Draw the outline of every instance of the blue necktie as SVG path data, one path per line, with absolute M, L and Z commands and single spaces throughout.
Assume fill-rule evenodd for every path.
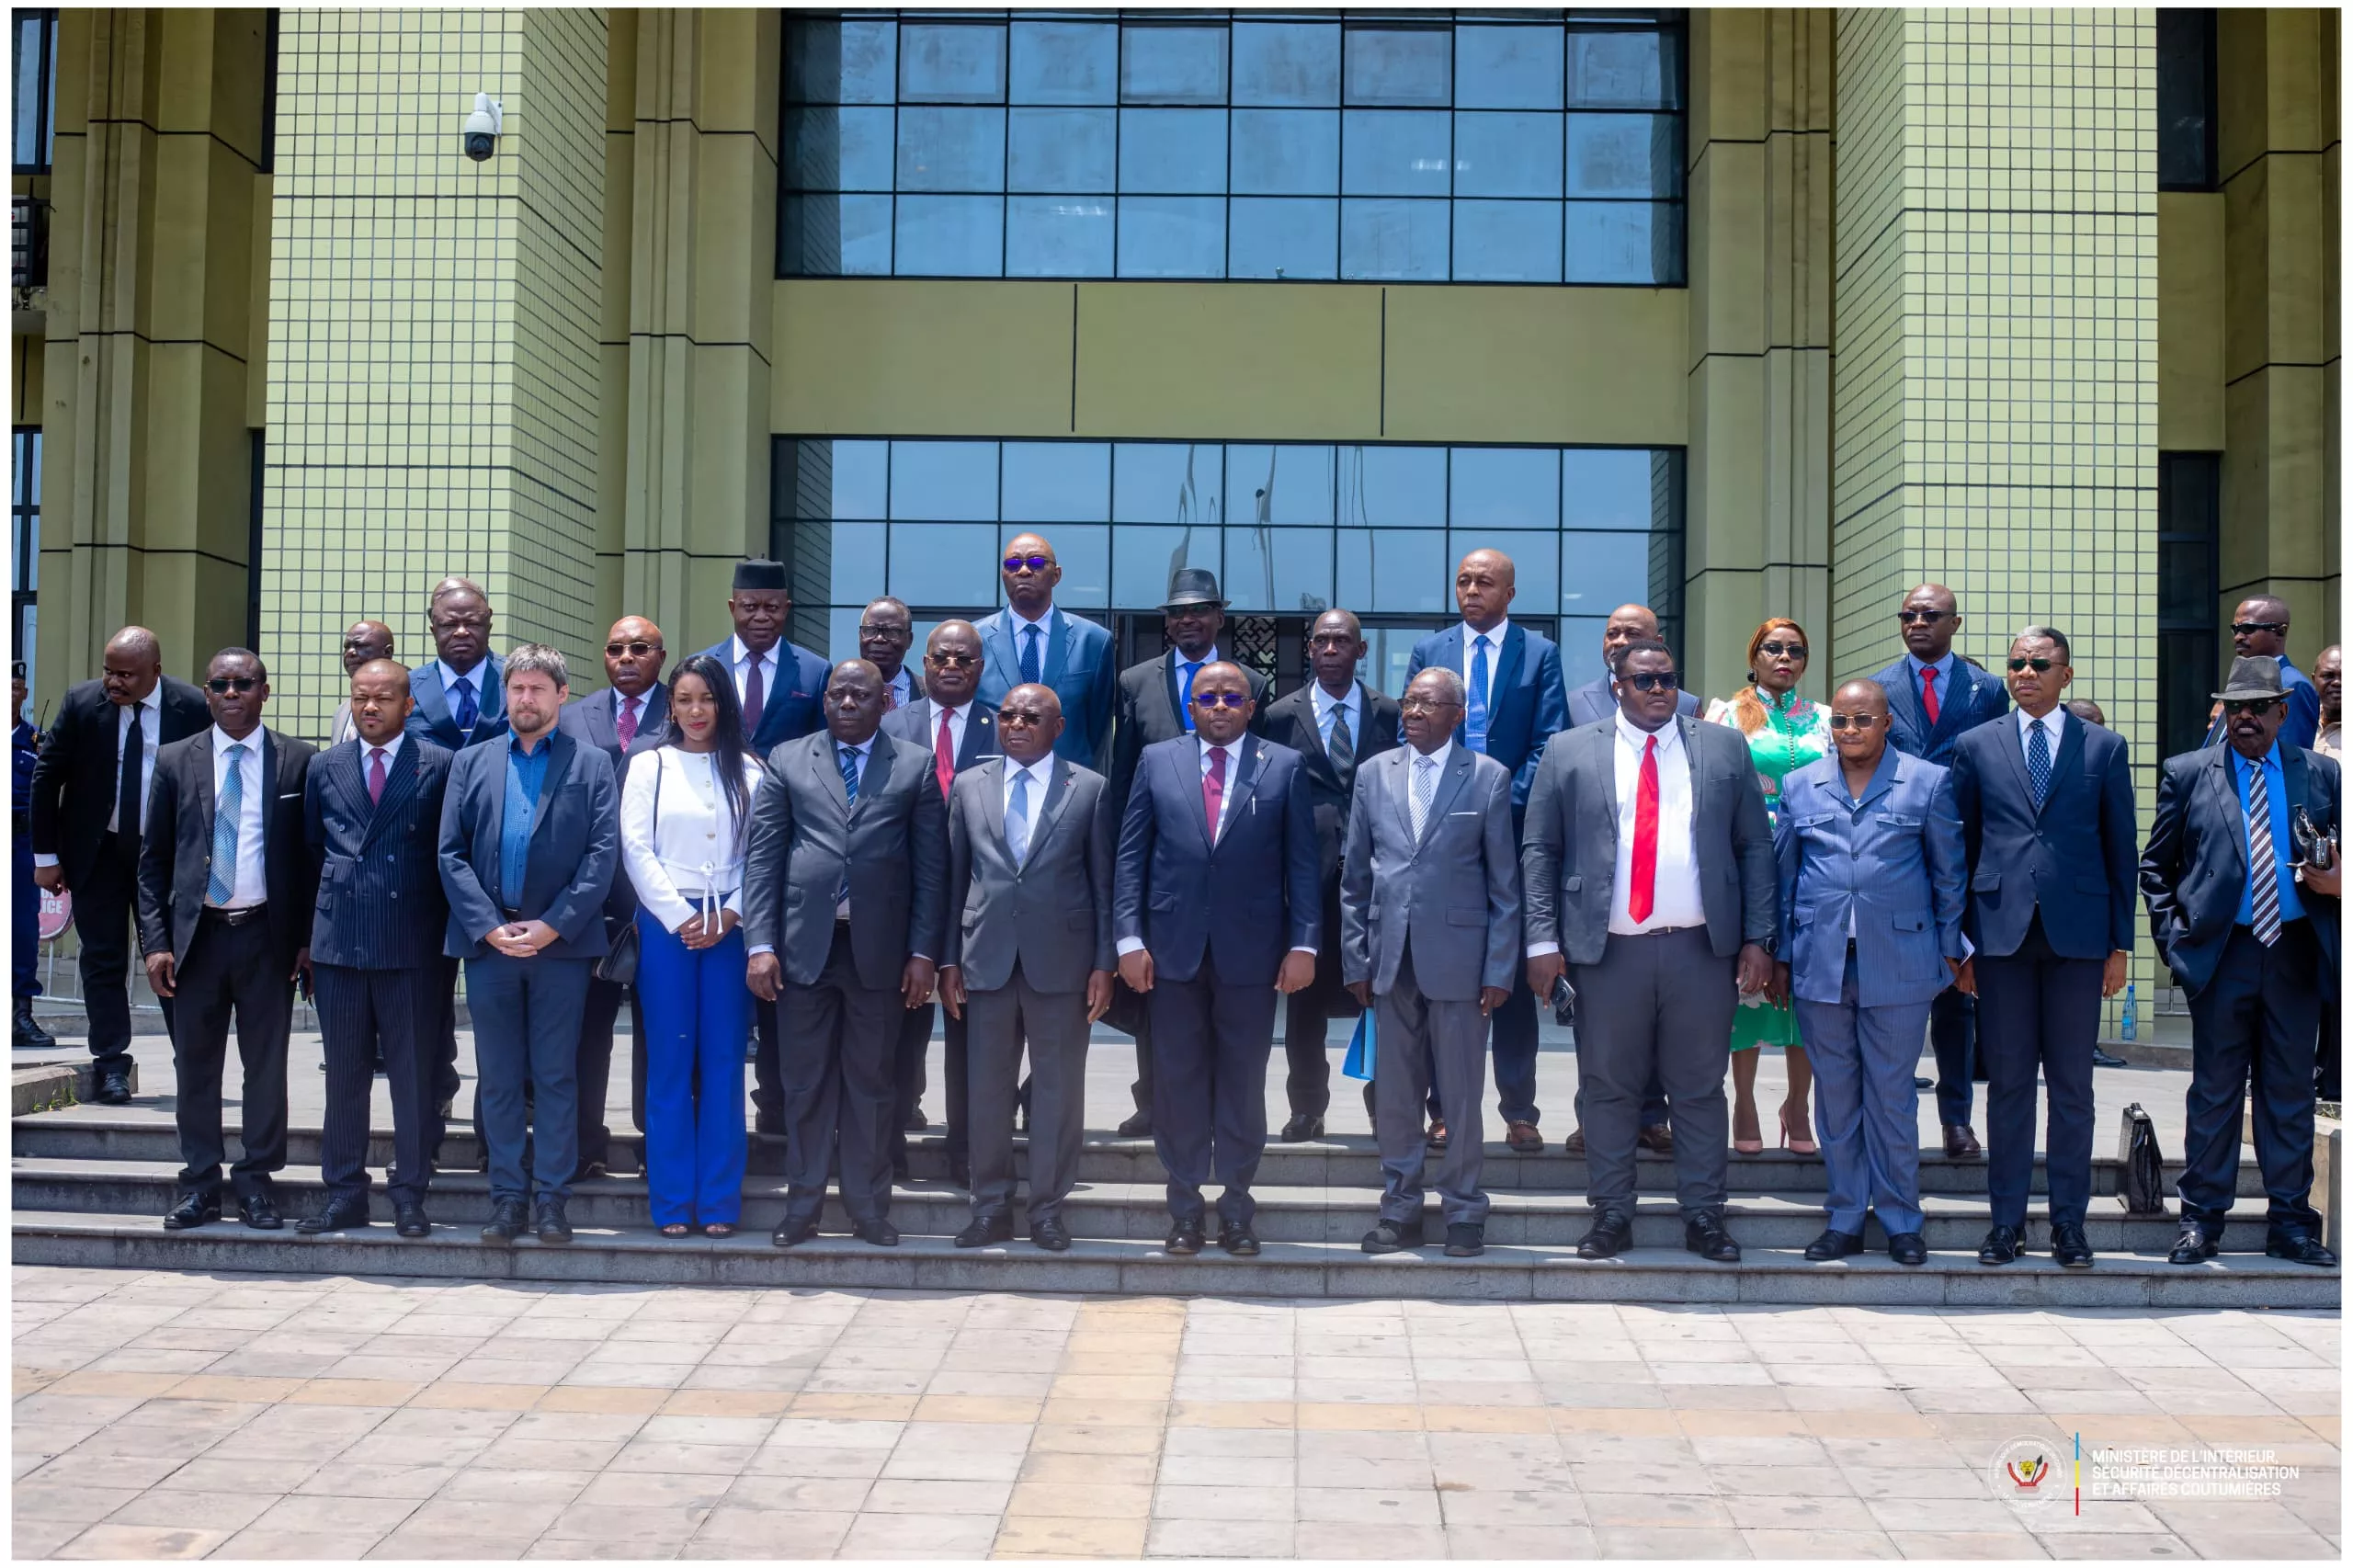
M 1489 639 L 1484 633 L 1475 638 L 1472 675 L 1467 699 L 1466 726 L 1467 746 L 1471 750 L 1483 754 L 1486 748 L 1490 669 L 1488 657 Z
M 844 745 L 836 745 L 837 765 L 844 783 L 848 806 L 854 808 L 858 795 L 858 754 L 854 748 Z M 848 866 L 846 860 L 835 900 L 837 908 L 848 896 Z
M 1179 709 L 1185 733 L 1191 733 L 1196 729 L 1189 707 L 1191 690 L 1196 673 L 1200 666 L 1199 663 L 1186 663 L 1181 665 Z
M 1037 625 L 1027 625 L 1023 628 L 1025 643 L 1020 658 L 1021 679 L 1024 684 L 1039 684 L 1042 679 L 1040 647 L 1040 632 Z
M 453 715 L 462 736 L 469 736 L 476 725 L 479 710 L 471 679 L 461 677 L 455 685 L 456 698 Z
M 2052 764 L 2047 733 L 2042 719 L 2035 719 L 2030 722 L 2029 728 L 2028 766 L 2034 803 L 2039 811 L 2046 799 L 2051 780 Z
M 242 761 L 245 749 L 242 744 L 232 744 L 223 756 L 228 767 L 216 806 L 212 845 L 212 861 L 206 902 L 217 906 L 225 904 L 235 892 L 244 785 Z
M 1028 774 L 1025 770 L 1016 773 L 1008 801 L 1005 828 L 1006 841 L 1016 866 L 1021 865 L 1026 859 L 1029 832 Z

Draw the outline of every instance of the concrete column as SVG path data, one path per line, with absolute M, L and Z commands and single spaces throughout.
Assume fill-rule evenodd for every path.
M 563 648 L 587 686 L 597 682 L 595 560 L 600 403 L 598 327 L 604 245 L 606 14 L 599 9 L 489 12 L 295 11 L 281 14 L 278 136 L 273 200 L 263 653 L 271 660 L 279 722 L 298 733 L 323 734 L 340 694 L 339 630 L 361 615 L 386 620 L 409 662 L 432 656 L 425 613 L 428 585 L 450 573 L 482 581 L 495 605 L 497 645 L 538 639 Z M 473 163 L 462 152 L 461 127 L 479 90 L 504 101 L 504 133 L 492 159 Z
M 775 10 L 644 9 L 638 16 L 627 393 L 621 604 L 662 624 L 675 655 L 710 644 L 730 630 L 724 605 L 733 562 L 769 551 L 772 334 L 781 17 Z

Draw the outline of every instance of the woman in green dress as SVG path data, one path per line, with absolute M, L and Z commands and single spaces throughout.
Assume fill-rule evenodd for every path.
M 1795 691 L 1807 665 L 1809 650 L 1804 631 L 1788 619 L 1772 619 L 1758 627 L 1748 646 L 1751 684 L 1731 698 L 1712 702 L 1704 717 L 1739 730 L 1746 736 L 1769 813 L 1777 817 L 1782 779 L 1793 770 L 1823 756 L 1831 749 L 1825 710 Z M 1759 1046 L 1783 1047 L 1790 1089 L 1780 1110 L 1781 1145 L 1801 1153 L 1816 1153 L 1810 1115 L 1811 1072 L 1789 1002 L 1770 1003 L 1761 994 L 1744 997 L 1735 1014 L 1730 1041 L 1734 1097 L 1732 1124 L 1734 1153 L 1758 1154 L 1764 1147 L 1755 1094 Z

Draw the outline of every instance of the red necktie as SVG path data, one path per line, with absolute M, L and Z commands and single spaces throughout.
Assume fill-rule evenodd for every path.
M 379 747 L 371 749 L 371 759 L 367 783 L 372 804 L 380 802 L 386 782 L 386 754 L 383 748 Z
M 1209 829 L 1210 843 L 1217 842 L 1225 779 L 1226 754 L 1222 748 L 1211 747 L 1210 767 L 1203 776 L 1203 800 Z
M 755 652 L 750 656 L 743 703 L 745 731 L 747 736 L 756 736 L 764 707 L 765 690 L 762 668 L 763 655 Z
M 638 730 L 637 708 L 641 699 L 632 697 L 623 699 L 620 710 L 617 720 L 617 733 L 621 748 L 625 751 L 632 744 Z
M 944 800 L 949 792 L 955 772 L 954 747 L 949 726 L 949 710 L 942 707 L 935 749 L 936 755 L 935 774 Z
M 1659 780 L 1656 758 L 1657 739 L 1654 736 L 1647 739 L 1637 786 L 1632 865 L 1630 878 L 1629 915 L 1637 924 L 1646 921 L 1654 911 L 1658 844 Z
M 1935 682 L 1938 672 L 1934 667 L 1924 667 L 1921 672 L 1921 700 L 1927 721 L 1932 726 L 1938 722 L 1940 706 L 1936 692 Z

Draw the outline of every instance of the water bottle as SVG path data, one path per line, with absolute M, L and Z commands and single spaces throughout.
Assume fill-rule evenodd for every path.
M 2136 1039 L 2137 1022 L 2136 983 L 2128 983 L 2120 1020 L 2120 1031 L 2121 1040 L 2131 1042 Z

